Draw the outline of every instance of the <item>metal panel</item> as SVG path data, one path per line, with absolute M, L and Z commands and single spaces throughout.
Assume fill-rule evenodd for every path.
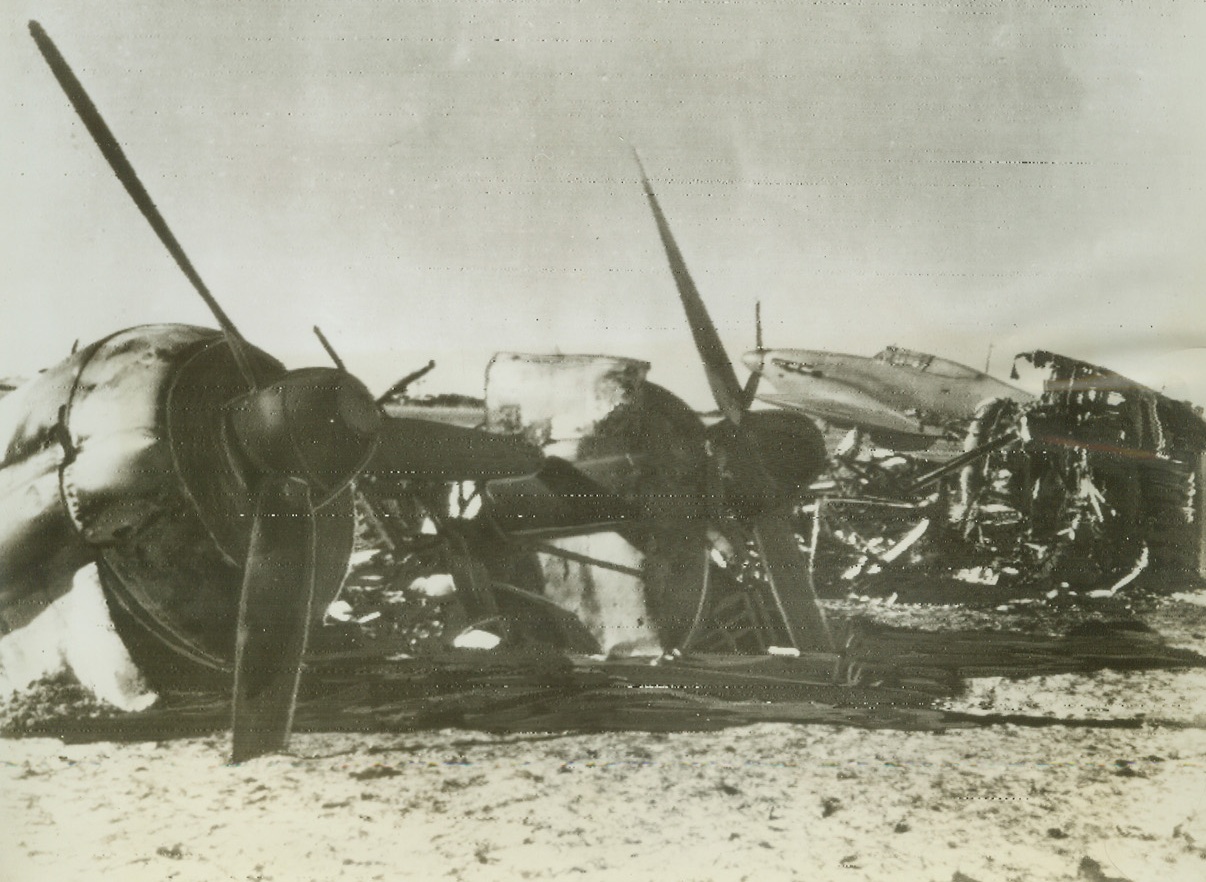
M 600 422 L 620 406 L 634 402 L 650 366 L 647 362 L 608 356 L 499 353 L 491 360 L 486 373 L 487 430 L 495 432 L 512 433 L 522 432 L 531 442 L 547 448 L 546 452 L 572 461 L 576 458 L 578 441 L 593 432 Z

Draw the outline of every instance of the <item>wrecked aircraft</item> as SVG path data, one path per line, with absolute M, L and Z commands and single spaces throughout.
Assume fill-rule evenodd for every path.
M 855 456 L 833 458 L 829 492 L 804 510 L 802 530 L 812 535 L 810 559 L 816 589 L 823 594 L 887 594 L 924 583 L 931 592 L 945 582 L 948 598 L 1111 594 L 1136 581 L 1152 590 L 1174 590 L 1206 576 L 1202 493 L 1206 429 L 1199 410 L 1097 366 L 1046 351 L 1020 354 L 1017 359 L 1045 373 L 1042 396 L 1030 402 L 1002 397 L 983 403 L 970 427 L 963 455 L 925 473 L 908 457 L 889 452 L 873 464 L 867 452 L 859 452 L 864 468 L 852 480 L 847 470 Z M 895 469 L 901 480 L 884 479 Z
M 662 649 L 686 646 L 708 595 L 708 535 L 721 517 L 744 523 L 763 556 L 776 641 L 802 649 L 828 649 L 829 637 L 819 609 L 810 597 L 779 477 L 808 481 L 824 463 L 815 429 L 748 412 L 749 396 L 739 388 L 646 180 L 646 191 L 724 421 L 707 431 L 684 403 L 650 383 L 593 420 L 569 459 L 541 456 L 534 446 L 516 437 L 388 415 L 318 333 L 336 366 L 290 371 L 244 338 L 205 286 L 70 67 L 38 24 L 29 24 L 36 44 L 109 166 L 212 313 L 221 330 L 167 324 L 128 329 L 82 349 L 0 400 L 5 446 L 0 468 L 7 505 L 0 541 L 3 676 L 15 681 L 38 676 L 24 641 L 48 630 L 72 631 L 72 616 L 94 622 L 102 600 L 113 626 L 108 672 L 78 670 L 84 683 L 114 680 L 108 694 L 129 707 L 141 707 L 149 694 L 137 680 L 141 669 L 152 686 L 233 681 L 233 760 L 281 748 L 288 736 L 308 634 L 337 593 L 347 570 L 356 525 L 353 481 L 360 476 L 366 500 L 380 484 L 439 485 L 466 480 L 488 488 L 492 530 L 502 526 L 509 537 L 561 538 L 565 561 L 598 552 L 600 527 L 618 527 L 610 546 L 640 566 L 649 621 Z M 502 605 L 484 566 L 481 534 L 447 518 L 441 526 L 458 595 L 483 610 Z M 517 605 L 585 641 L 554 605 L 523 598 Z
M 366 466 L 446 481 L 526 474 L 540 467 L 539 453 L 518 440 L 422 421 L 389 418 L 358 379 L 342 367 L 290 370 L 246 341 L 204 285 L 74 73 L 40 25 L 31 21 L 30 32 L 47 63 L 112 170 L 213 314 L 221 331 L 178 325 L 157 325 L 125 330 L 80 350 L 0 400 L 0 511 L 0 656 L 6 678 L 37 677 L 35 651 L 22 643 L 84 606 L 90 616 L 96 604 L 59 603 L 75 586 L 94 595 L 98 582 L 124 646 L 154 682 L 233 681 L 233 760 L 281 748 L 287 739 L 310 625 L 340 588 L 352 549 L 354 522 L 351 482 Z M 143 700 L 135 684 L 129 684 L 128 702 Z M 92 670 L 80 670 L 84 683 L 99 676 Z M 129 657 L 112 658 L 128 674 Z
M 768 381 L 776 391 L 757 395 L 761 401 L 844 428 L 858 428 L 867 432 L 878 445 L 898 451 L 919 451 L 932 447 L 939 439 L 962 438 L 981 404 L 994 398 L 1024 403 L 1034 399 L 1029 393 L 965 365 L 929 354 L 892 346 L 871 357 L 798 349 L 764 349 L 760 347 L 743 355 L 745 366 Z
M 1138 390 L 1118 391 L 1105 371 L 1083 390 L 1089 372 L 1077 368 L 1037 404 L 949 368 L 953 363 L 891 349 L 896 384 L 906 367 L 927 377 L 905 407 L 894 391 L 843 413 L 904 416 L 852 422 L 906 445 L 949 434 L 974 397 L 994 398 L 998 410 L 980 412 L 971 449 L 938 475 L 907 470 L 904 499 L 822 497 L 800 506 L 829 469 L 820 430 L 788 412 L 752 410 L 757 382 L 739 384 L 646 176 L 641 179 L 721 420 L 708 427 L 674 395 L 645 380 L 645 363 L 588 357 L 502 356 L 493 363 L 485 410 L 491 434 L 393 417 L 342 366 L 290 371 L 245 340 L 205 288 L 69 68 L 39 27 L 30 25 L 41 50 L 116 174 L 213 313 L 220 331 L 172 325 L 130 329 L 86 348 L 0 401 L 0 491 L 7 501 L 0 541 L 1 660 L 20 655 L 19 639 L 65 615 L 95 616 L 97 598 L 109 607 L 121 648 L 155 677 L 234 679 L 234 759 L 279 748 L 288 736 L 308 630 L 340 588 L 352 549 L 357 491 L 390 522 L 402 495 L 431 493 L 422 506 L 435 517 L 456 592 L 476 623 L 494 616 L 561 631 L 561 644 L 579 653 L 787 647 L 835 670 L 832 638 L 816 599 L 820 537 L 838 537 L 870 563 L 854 574 L 863 579 L 913 564 L 950 567 L 950 545 L 921 540 L 954 535 L 997 557 L 1073 531 L 1142 555 L 1201 570 L 1201 423 Z M 847 501 L 919 517 L 889 548 L 851 541 L 854 530 L 834 525 L 836 508 Z M 1175 517 L 1183 539 L 1199 539 L 1195 555 L 1155 547 L 1165 521 Z M 1169 479 L 1159 492 L 1135 491 L 1138 464 Z M 413 521 L 400 517 L 396 545 L 417 544 Z M 918 408 L 918 390 L 935 377 L 937 398 Z M 1030 531 L 1012 539 L 989 528 L 1011 523 Z M 961 494 L 954 503 L 949 480 L 962 468 Z M 453 500 L 446 491 L 453 481 L 474 484 Z M 1072 458 L 1033 466 L 1053 450 Z M 758 578 L 741 578 L 751 560 L 760 568 Z M 1011 504 L 1020 516 L 990 520 Z M 799 517 L 812 504 L 811 529 Z M 476 498 L 484 516 L 467 515 Z M 1062 513 L 1046 524 L 1048 504 Z
M 518 433 L 541 448 L 547 461 L 537 475 L 487 482 L 470 517 L 442 506 L 443 492 L 428 493 L 423 507 L 437 518 L 454 551 L 453 574 L 472 618 L 497 620 L 498 584 L 523 588 L 530 596 L 548 599 L 586 625 L 594 651 L 627 654 L 687 651 L 704 647 L 735 649 L 733 630 L 743 631 L 742 647 L 762 651 L 773 645 L 800 651 L 829 651 L 832 640 L 807 578 L 807 564 L 791 526 L 795 495 L 825 468 L 824 438 L 811 422 L 780 412 L 751 410 L 752 388 L 742 389 L 642 169 L 642 181 L 721 419 L 707 427 L 685 402 L 645 378 L 648 363 L 604 356 L 499 354 L 487 372 L 486 427 L 494 432 Z M 371 472 L 363 488 L 373 509 L 387 509 L 415 487 L 389 485 Z M 716 554 L 731 561 L 755 559 L 763 577 L 738 583 L 713 566 Z M 406 535 L 394 534 L 392 544 L 407 544 Z M 373 519 L 389 531 L 387 517 Z
M 601 356 L 497 355 L 489 367 L 482 421 L 494 432 L 521 432 L 554 461 L 572 464 L 578 485 L 562 481 L 558 493 L 537 487 L 554 476 L 489 483 L 481 495 L 495 529 L 538 561 L 527 569 L 525 590 L 550 598 L 592 632 L 595 650 L 616 653 L 719 647 L 762 652 L 775 645 L 801 646 L 783 633 L 784 621 L 803 620 L 816 595 L 839 596 L 945 586 L 948 599 L 976 601 L 988 583 L 1004 594 L 1067 589 L 1116 590 L 1140 574 L 1201 571 L 1201 513 L 1194 513 L 1200 419 L 1183 406 L 1150 404 L 1157 393 L 1123 382 L 1155 414 L 1136 424 L 1153 437 L 1163 423 L 1179 426 L 1180 447 L 1137 446 L 1138 427 L 1111 442 L 1130 460 L 1142 460 L 1156 483 L 1147 513 L 1118 517 L 1129 505 L 1113 482 L 1084 472 L 1103 449 L 1073 433 L 1054 434 L 1051 424 L 1083 425 L 1067 394 L 1056 398 L 1057 379 L 1041 399 L 977 370 L 931 355 L 890 347 L 874 358 L 759 348 L 745 358 L 754 373 L 744 390 L 738 384 L 646 178 L 646 190 L 723 422 L 704 430 L 668 392 L 645 381 L 646 363 Z M 759 377 L 805 378 L 792 395 L 755 397 L 856 429 L 829 450 L 809 422 L 784 411 L 750 411 Z M 790 541 L 776 542 L 770 552 L 751 537 L 758 513 L 777 507 L 788 515 Z M 739 455 L 734 469 L 728 447 L 736 424 L 757 440 L 759 477 Z M 681 559 L 673 604 L 660 597 L 655 564 L 668 555 Z M 1083 365 L 1073 371 L 1082 383 L 1089 374 L 1114 375 Z M 514 576 L 495 566 L 493 573 L 504 581 Z M 657 536 L 653 525 L 679 525 Z M 1113 406 L 1124 406 L 1115 382 Z M 779 601 L 800 602 L 788 614 Z M 1050 465 L 1063 449 L 1063 467 Z M 1071 362 L 1047 355 L 1045 364 Z
M 1018 359 L 1046 373 L 1043 395 L 1035 404 L 1018 408 L 1000 403 L 983 411 L 968 441 L 971 446 L 990 435 L 1017 434 L 1019 445 L 999 448 L 965 469 L 950 519 L 961 532 L 1001 554 L 1005 549 L 1058 584 L 1082 590 L 1117 590 L 1142 575 L 1152 587 L 1204 574 L 1201 487 L 1206 440 L 1206 424 L 1197 410 L 1106 369 L 1054 353 L 1038 351 L 1018 355 Z
M 819 608 L 811 601 L 776 471 L 806 482 L 824 463 L 816 430 L 748 411 L 749 397 L 739 388 L 707 318 L 647 181 L 646 191 L 725 423 L 708 431 L 684 403 L 651 384 L 596 417 L 570 459 L 542 458 L 533 446 L 515 437 L 388 415 L 318 334 L 336 366 L 291 371 L 246 341 L 203 283 L 75 75 L 42 28 L 31 22 L 33 39 L 112 170 L 213 314 L 220 331 L 171 324 L 129 329 L 84 348 L 3 399 L 5 494 L 12 502 L 0 542 L 5 675 L 19 678 L 25 638 L 65 624 L 62 619 L 103 599 L 123 651 L 108 667 L 132 682 L 121 700 L 135 708 L 147 698 L 134 681 L 139 668 L 157 685 L 234 680 L 233 757 L 236 761 L 282 747 L 288 736 L 308 632 L 340 588 L 353 547 L 355 520 L 352 481 L 360 476 L 368 498 L 375 484 L 439 485 L 468 480 L 488 487 L 492 526 L 503 525 L 510 536 L 545 537 L 552 507 L 553 532 L 589 536 L 610 525 L 628 532 L 623 544 L 640 550 L 648 616 L 663 648 L 686 646 L 708 592 L 708 533 L 719 515 L 744 518 L 765 562 L 778 642 L 802 649 L 828 648 L 829 638 Z M 451 569 L 459 595 L 487 612 L 496 593 L 481 562 L 481 537 L 445 519 L 444 538 L 455 551 Z M 575 630 L 544 605 L 545 620 Z M 584 538 L 578 547 L 595 553 L 598 539 Z M 79 672 L 86 683 L 98 679 L 92 670 Z

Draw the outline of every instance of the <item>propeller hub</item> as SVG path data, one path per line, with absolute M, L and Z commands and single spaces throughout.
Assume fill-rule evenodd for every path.
M 343 374 L 343 381 L 338 386 L 336 394 L 337 419 L 351 432 L 363 438 L 375 438 L 382 424 L 382 414 L 375 400 L 362 383 L 347 374 Z
M 383 418 L 371 394 L 358 380 L 343 371 L 327 368 L 310 368 L 290 372 L 273 383 L 238 399 L 229 406 L 229 426 L 243 453 L 261 471 L 301 479 L 325 495 L 336 491 L 352 480 L 371 455 L 376 444 Z

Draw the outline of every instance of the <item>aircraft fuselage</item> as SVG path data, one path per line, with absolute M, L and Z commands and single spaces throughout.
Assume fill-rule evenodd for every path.
M 973 368 L 935 356 L 891 346 L 873 357 L 803 349 L 774 349 L 748 352 L 743 359 L 748 367 L 761 375 L 776 391 L 758 396 L 760 400 L 844 427 L 856 427 L 924 440 L 945 437 L 954 424 L 964 424 L 972 419 L 979 405 L 986 400 L 1005 397 L 1021 402 L 1033 400 L 1028 393 Z

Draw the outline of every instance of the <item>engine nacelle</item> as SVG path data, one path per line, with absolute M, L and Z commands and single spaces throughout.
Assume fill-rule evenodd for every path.
M 72 573 L 90 561 L 97 561 L 109 604 L 122 636 L 153 679 L 197 671 L 228 672 L 232 669 L 240 590 L 254 508 L 252 489 L 245 486 L 239 451 L 228 430 L 225 406 L 248 389 L 221 332 L 184 325 L 153 325 L 125 330 L 77 352 L 0 400 L 0 617 L 7 632 L 22 628 L 70 587 Z M 351 549 L 354 527 L 350 491 L 344 490 L 318 511 L 319 540 Z M 264 376 L 285 373 L 280 363 L 256 349 L 249 352 Z M 316 573 L 318 585 L 340 585 L 341 573 Z M 321 611 L 334 596 L 315 597 L 314 610 Z

